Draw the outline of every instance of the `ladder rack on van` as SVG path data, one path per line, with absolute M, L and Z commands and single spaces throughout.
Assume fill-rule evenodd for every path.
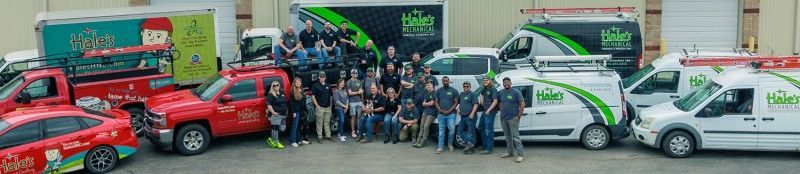
M 178 51 L 173 49 L 172 44 L 156 44 L 154 45 L 147 45 L 100 49 L 92 50 L 87 50 L 79 52 L 69 52 L 43 56 L 23 61 L 13 63 L 9 65 L 13 71 L 26 71 L 57 68 L 64 68 L 69 72 L 76 73 L 75 68 L 81 66 L 89 66 L 99 64 L 106 64 L 118 62 L 132 61 L 149 59 L 166 58 L 168 62 L 172 62 L 174 53 L 178 53 Z M 17 64 L 27 64 L 32 62 L 40 62 L 41 65 L 34 67 L 30 67 L 18 69 L 19 66 L 13 66 Z M 110 57 L 122 57 L 121 59 L 113 60 Z M 91 60 L 98 60 L 101 62 L 86 62 Z M 134 58 L 127 58 L 131 56 Z
M 682 56 L 695 56 L 699 55 L 701 51 L 731 51 L 734 53 L 740 54 L 744 56 L 756 56 L 746 48 L 731 48 L 730 50 L 726 49 L 704 49 L 692 48 L 688 49 L 684 47 L 680 53 L 684 55 Z M 694 53 L 694 55 L 691 55 L 691 53 Z
M 596 71 L 613 71 L 615 70 L 606 67 L 607 61 L 611 59 L 611 55 L 584 55 L 580 56 L 535 56 L 533 60 L 529 60 L 532 67 L 538 72 L 573 72 Z
M 618 7 L 614 8 L 554 8 L 546 9 L 548 8 L 534 9 L 520 9 L 521 14 L 532 14 L 545 19 L 548 20 L 552 17 L 574 17 L 597 16 L 614 16 L 621 17 L 626 19 L 630 19 L 634 16 L 639 14 L 634 7 Z
M 727 66 L 748 65 L 759 64 L 760 68 L 756 67 L 756 69 L 771 68 L 769 69 L 782 68 L 800 68 L 800 56 L 739 56 L 737 57 L 702 57 L 683 59 L 680 60 L 680 63 L 685 66 Z

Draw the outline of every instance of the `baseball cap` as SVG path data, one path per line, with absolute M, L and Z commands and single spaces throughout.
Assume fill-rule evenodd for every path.
M 373 68 L 369 68 L 368 67 L 367 72 L 374 72 L 374 69 Z
M 326 77 L 326 75 L 325 71 L 320 71 L 318 74 L 319 77 Z
M 358 70 L 357 69 L 353 69 L 349 72 L 354 73 L 358 73 Z
M 417 76 L 421 78 L 425 76 L 424 75 L 422 72 L 418 72 L 417 75 Z
M 405 69 L 409 70 L 413 68 L 412 67 L 411 65 L 405 65 Z
M 428 63 L 424 64 L 424 68 L 430 68 L 430 64 L 426 64 Z
M 409 104 L 413 104 L 413 101 L 410 99 L 406 99 L 406 102 L 404 103 Z

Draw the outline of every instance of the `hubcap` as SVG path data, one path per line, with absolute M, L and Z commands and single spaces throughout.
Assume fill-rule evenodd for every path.
M 670 142 L 670 143 L 669 147 L 672 153 L 680 155 L 684 154 L 688 151 L 690 147 L 690 143 L 686 137 L 680 136 L 675 136 Z
M 187 133 L 186 133 L 183 139 L 183 144 L 188 150 L 192 150 L 192 151 L 200 149 L 204 141 L 204 139 L 202 135 L 201 135 L 199 131 L 191 131 Z
M 586 141 L 590 146 L 595 147 L 599 147 L 606 143 L 606 135 L 602 130 L 596 129 L 592 129 L 587 133 L 586 140 Z
M 104 148 L 96 150 L 94 153 L 91 154 L 90 159 L 90 164 L 93 169 L 100 171 L 104 171 L 111 167 L 113 163 L 113 152 L 107 149 Z
M 144 123 L 144 118 L 141 114 L 137 113 L 132 113 L 131 116 L 131 126 L 136 134 L 138 134 L 142 132 L 143 131 Z

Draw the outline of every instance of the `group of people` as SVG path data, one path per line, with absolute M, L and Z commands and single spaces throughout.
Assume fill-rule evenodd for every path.
M 334 84 L 329 84 L 326 80 L 327 76 L 323 70 L 319 72 L 317 81 L 311 88 L 311 96 L 304 95 L 301 78 L 294 78 L 289 94 L 290 101 L 285 101 L 279 83 L 274 82 L 267 96 L 267 112 L 273 126 L 272 135 L 267 141 L 268 146 L 280 149 L 284 147 L 279 141 L 277 132 L 286 126 L 280 124 L 287 115 L 292 118 L 289 141 L 293 147 L 311 144 L 310 120 L 305 118 L 313 118 L 316 126 L 316 141 L 322 144 L 324 140 L 346 142 L 348 134 L 345 130 L 345 123 L 349 118 L 350 136 L 360 143 L 369 143 L 373 141 L 374 127 L 382 122 L 383 144 L 410 141 L 413 147 L 420 148 L 425 147 L 434 118 L 438 120 L 438 133 L 437 154 L 455 150 L 453 145 L 455 141 L 464 146 L 463 152 L 467 154 L 474 154 L 477 146 L 483 146 L 482 154 L 492 154 L 494 149 L 494 123 L 496 115 L 500 114 L 508 152 L 500 156 L 504 158 L 514 157 L 516 163 L 524 160 L 522 143 L 519 137 L 518 128 L 522 111 L 525 105 L 520 91 L 511 88 L 511 79 L 503 79 L 504 89 L 496 90 L 489 76 L 483 77 L 481 91 L 473 91 L 472 84 L 465 82 L 461 93 L 451 86 L 447 76 L 438 79 L 431 74 L 431 66 L 420 63 L 420 55 L 417 51 L 411 55 L 412 61 L 405 67 L 393 46 L 387 47 L 386 56 L 378 64 L 372 49 L 372 41 L 368 40 L 363 48 L 357 48 L 358 33 L 347 29 L 347 22 L 341 22 L 339 32 L 332 31 L 330 22 L 326 22 L 324 31 L 317 32 L 312 28 L 311 21 L 306 21 L 306 29 L 301 31 L 298 38 L 290 25 L 275 47 L 275 54 L 294 55 L 302 65 L 310 54 L 328 60 L 330 53 L 334 53 L 338 59 L 344 53 L 358 53 L 362 55 L 358 66 L 350 71 L 350 79 L 340 79 Z M 308 96 L 311 101 L 314 115 L 309 117 L 306 102 Z M 336 118 L 339 130 L 330 130 L 332 117 Z M 482 136 L 483 144 L 477 144 L 477 136 Z M 476 118 L 479 112 L 483 114 L 480 121 Z M 376 75 L 377 67 L 382 71 L 380 76 Z M 276 56 L 276 63 L 280 62 L 280 56 Z M 456 121 L 460 115 L 460 122 L 456 126 Z M 294 113 L 288 114 L 289 107 Z M 479 121 L 481 127 L 475 128 Z M 334 138 L 333 131 L 337 132 Z

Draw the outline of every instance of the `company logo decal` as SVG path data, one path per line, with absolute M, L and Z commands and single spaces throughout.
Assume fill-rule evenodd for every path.
M 558 105 L 563 104 L 564 94 L 563 92 L 559 91 L 555 91 L 554 88 L 546 87 L 545 89 L 541 90 L 537 90 L 536 99 L 537 97 L 537 104 L 542 105 Z
M 260 112 L 256 110 L 250 108 L 246 108 L 242 110 L 237 112 L 237 116 L 239 121 L 239 123 L 249 123 L 256 122 L 259 120 L 260 116 Z
M 605 30 L 601 30 L 601 45 L 603 48 L 603 50 L 631 50 L 631 42 L 633 34 L 627 31 L 622 31 L 622 29 L 615 26 L 613 26 Z
M 20 158 L 18 154 L 13 155 L 9 153 L 0 161 L 0 172 L 5 173 L 33 173 L 34 159 L 33 157 L 26 157 Z
M 766 97 L 767 101 L 767 110 L 790 111 L 800 111 L 800 96 L 797 94 L 793 94 L 787 91 L 780 89 L 774 92 L 768 92 Z
M 401 18 L 403 26 L 402 27 L 403 36 L 433 36 L 435 31 L 434 27 L 435 21 L 435 17 L 431 15 L 427 14 L 427 15 L 422 11 L 416 9 L 412 9 L 409 13 L 403 13 Z
M 707 76 L 703 74 L 697 74 L 699 75 L 691 76 L 689 78 L 689 83 L 692 88 L 701 86 L 702 85 L 707 81 Z
M 90 49 L 105 48 L 114 47 L 115 43 L 113 35 L 107 33 L 105 34 L 98 34 L 98 30 L 94 30 L 90 28 L 86 28 L 80 32 L 76 33 L 70 34 L 71 40 L 70 38 L 70 43 L 73 51 L 78 50 Z

